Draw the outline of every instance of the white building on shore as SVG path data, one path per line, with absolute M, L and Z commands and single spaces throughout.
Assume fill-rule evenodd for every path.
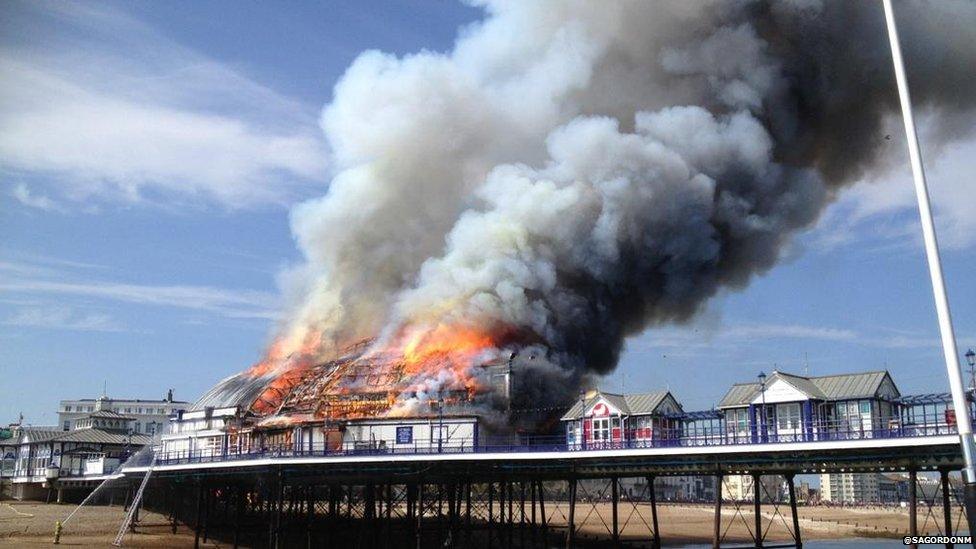
M 160 400 L 144 399 L 127 399 L 111 398 L 105 395 L 95 399 L 62 400 L 59 404 L 58 413 L 58 427 L 63 431 L 73 430 L 77 420 L 86 416 L 97 410 L 106 410 L 132 418 L 131 427 L 135 433 L 146 434 L 151 436 L 162 432 L 169 422 L 169 418 L 179 411 L 188 407 L 190 403 L 173 399 L 173 391 L 169 390 L 165 398 Z

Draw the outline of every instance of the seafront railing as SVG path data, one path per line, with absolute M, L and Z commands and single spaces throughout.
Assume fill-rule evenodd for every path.
M 328 444 L 322 441 L 261 445 L 256 439 L 242 447 L 227 445 L 190 450 L 168 451 L 157 448 L 156 455 L 158 465 L 295 457 L 385 456 L 485 453 L 570 452 L 583 452 L 665 448 L 760 445 L 880 439 L 906 439 L 957 434 L 953 417 L 940 413 L 914 416 L 910 423 L 893 418 L 884 421 L 870 420 L 859 416 L 802 424 L 772 421 L 766 428 L 753 426 L 743 430 L 740 425 L 722 423 L 719 428 L 691 424 L 665 429 L 655 429 L 645 437 L 627 437 L 637 432 L 624 430 L 618 439 L 609 431 L 605 440 L 593 439 L 578 441 L 564 435 L 520 436 L 482 436 L 471 438 L 455 438 L 403 441 L 376 439 Z

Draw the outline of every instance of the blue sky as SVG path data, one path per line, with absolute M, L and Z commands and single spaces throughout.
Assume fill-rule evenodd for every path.
M 289 229 L 288 208 L 302 200 L 323 194 L 329 182 L 329 154 L 317 122 L 321 108 L 330 100 L 334 83 L 362 50 L 373 48 L 397 54 L 450 48 L 459 27 L 482 16 L 478 9 L 446 2 L 296 3 L 288 6 L 213 2 L 144 2 L 68 4 L 8 3 L 0 14 L 0 364 L 0 421 L 13 421 L 21 411 L 32 424 L 53 424 L 57 399 L 98 396 L 104 380 L 112 396 L 159 398 L 172 386 L 180 398 L 191 400 L 219 379 L 258 359 L 280 310 L 279 273 L 300 260 Z M 709 408 L 730 384 L 776 368 L 813 374 L 888 368 L 904 393 L 944 391 L 946 380 L 907 162 L 895 127 L 890 166 L 841 195 L 815 228 L 798 237 L 787 261 L 743 290 L 721 294 L 691 326 L 659 326 L 630 341 L 619 369 L 603 383 L 610 390 L 640 391 L 669 385 L 688 408 Z M 976 346 L 976 285 L 972 255 L 976 242 L 976 200 L 971 177 L 976 142 L 962 142 L 928 153 L 926 160 L 943 243 L 946 275 L 961 348 Z

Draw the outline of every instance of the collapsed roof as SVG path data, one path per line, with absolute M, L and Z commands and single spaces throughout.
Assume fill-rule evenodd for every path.
M 422 391 L 423 373 L 412 372 L 401 357 L 370 351 L 368 339 L 348 348 L 342 357 L 323 362 L 286 361 L 280 366 L 261 371 L 249 370 L 224 378 L 190 407 L 190 411 L 237 407 L 259 417 L 286 417 L 308 420 L 320 419 L 324 417 L 372 417 L 388 414 L 398 401 Z M 478 393 L 492 391 L 494 382 L 492 373 L 507 368 L 507 361 L 498 359 L 484 361 L 472 369 L 472 385 L 460 386 L 448 384 L 438 388 L 435 398 L 442 398 L 454 408 L 469 401 Z

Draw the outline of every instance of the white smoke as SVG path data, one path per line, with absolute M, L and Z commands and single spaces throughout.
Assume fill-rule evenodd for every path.
M 362 53 L 342 78 L 321 119 L 339 169 L 324 197 L 302 204 L 293 211 L 293 232 L 307 260 L 285 335 L 295 341 L 322 335 L 322 351 L 408 323 L 455 323 L 514 328 L 545 348 L 570 379 L 613 369 L 624 338 L 653 324 L 688 319 L 722 287 L 740 287 L 775 264 L 791 235 L 814 222 L 840 186 L 857 178 L 877 160 L 883 119 L 896 109 L 880 4 L 865 2 L 568 2 L 488 1 L 485 21 L 464 30 L 450 53 L 423 52 L 400 58 L 374 51 Z M 972 115 L 976 49 L 959 46 L 974 38 L 975 3 L 902 4 L 903 38 L 917 102 L 946 113 L 956 133 Z

